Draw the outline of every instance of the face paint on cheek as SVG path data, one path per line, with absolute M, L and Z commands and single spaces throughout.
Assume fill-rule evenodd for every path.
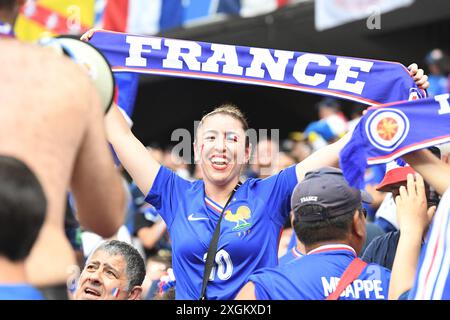
M 73 279 L 69 282 L 68 287 L 68 291 L 72 294 L 74 294 L 77 289 L 77 281 L 78 283 L 77 279 Z
M 120 289 L 118 288 L 113 288 L 112 292 L 112 296 L 115 298 L 118 298 L 120 293 Z
M 231 141 L 238 142 L 238 136 L 236 134 L 232 133 L 227 133 L 229 134 L 225 134 L 225 139 L 229 141 Z
M 76 291 L 78 288 L 79 281 L 80 277 L 80 269 L 77 267 L 75 267 L 70 271 L 71 273 L 66 283 L 68 292 L 73 295 Z

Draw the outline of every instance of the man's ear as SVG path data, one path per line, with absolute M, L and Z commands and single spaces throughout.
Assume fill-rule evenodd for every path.
M 132 289 L 129 293 L 127 300 L 139 300 L 141 299 L 141 295 L 143 290 L 141 286 L 136 286 L 132 288 Z
M 353 222 L 352 226 L 354 234 L 355 234 L 360 237 L 364 237 L 365 235 L 365 227 L 366 229 L 365 222 L 366 224 L 365 220 L 360 213 L 359 210 L 356 210 L 353 217 Z

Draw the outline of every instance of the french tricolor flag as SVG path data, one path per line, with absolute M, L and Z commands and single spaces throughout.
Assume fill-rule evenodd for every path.
M 107 30 L 128 33 L 150 35 L 166 30 L 210 20 L 219 15 L 230 15 L 246 17 L 251 17 L 271 12 L 289 3 L 290 0 L 181 0 L 116 0 L 112 1 L 100 0 L 96 0 L 96 14 L 97 26 Z
M 220 14 L 248 17 L 270 12 L 287 4 L 289 0 L 269 0 L 265 1 L 255 0 L 108 0 L 95 0 L 95 23 L 96 27 L 112 31 L 136 34 L 151 35 L 162 31 L 179 27 L 203 20 L 207 20 Z M 117 103 L 131 119 L 134 109 L 134 104 L 138 89 L 139 75 L 130 73 L 115 73 L 115 78 L 118 89 L 118 99 Z
M 163 30 L 182 25 L 183 8 L 181 0 L 115 0 L 106 2 L 103 9 L 103 13 L 98 15 L 102 17 L 99 26 L 105 29 L 112 31 L 151 35 Z
M 112 291 L 112 295 L 114 298 L 118 298 L 120 293 L 120 289 L 118 288 L 114 288 Z

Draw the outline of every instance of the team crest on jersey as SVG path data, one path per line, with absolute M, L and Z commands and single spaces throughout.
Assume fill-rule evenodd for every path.
M 409 121 L 406 115 L 402 111 L 388 108 L 383 108 L 372 113 L 366 123 L 366 133 L 372 145 L 381 150 L 388 151 L 392 151 L 399 145 L 402 143 L 408 134 L 410 127 Z
M 235 231 L 239 231 L 242 230 L 251 226 L 251 224 L 246 220 L 250 219 L 251 215 L 251 210 L 246 206 L 240 206 L 236 211 L 234 214 L 231 210 L 227 210 L 224 215 L 224 219 L 230 222 L 232 222 L 236 223 L 236 226 L 231 230 Z

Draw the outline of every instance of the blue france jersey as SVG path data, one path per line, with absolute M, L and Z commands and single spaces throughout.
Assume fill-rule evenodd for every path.
M 311 251 L 301 258 L 275 268 L 265 268 L 254 273 L 249 279 L 255 286 L 255 295 L 258 300 L 323 300 L 334 291 L 341 276 L 352 261 L 356 257 L 356 253 L 351 247 L 344 245 L 325 245 Z M 375 264 L 369 264 L 354 282 L 347 287 L 340 296 L 340 300 L 364 300 L 387 299 L 390 276 L 390 270 Z
M 16 284 L 12 285 L 0 284 L 0 300 L 44 300 L 44 298 L 40 291 L 33 287 L 27 284 Z
M 296 247 L 294 247 L 290 249 L 286 254 L 279 258 L 279 265 L 283 265 L 286 264 L 291 261 L 304 256 Z
M 291 250 L 292 248 L 296 247 L 297 243 L 297 237 L 295 231 L 295 229 L 292 233 L 291 238 L 288 244 L 287 249 L 287 250 Z
M 416 277 L 414 285 L 409 294 L 409 299 L 424 300 L 450 300 L 450 207 L 450 189 L 448 189 L 441 198 L 438 208 L 435 214 L 424 245 L 422 249 L 418 265 Z
M 233 299 L 252 273 L 257 269 L 276 266 L 278 262 L 277 254 L 279 236 L 290 210 L 290 196 L 297 182 L 295 166 L 292 166 L 271 177 L 264 179 L 249 179 L 238 189 L 225 212 L 222 220 L 217 252 L 206 293 L 207 299 Z M 205 264 L 205 259 L 212 236 L 221 212 L 223 208 L 205 195 L 203 181 L 188 182 L 162 166 L 145 201 L 155 206 L 166 223 L 171 238 L 173 254 L 172 261 L 176 282 L 176 299 L 199 299 Z

